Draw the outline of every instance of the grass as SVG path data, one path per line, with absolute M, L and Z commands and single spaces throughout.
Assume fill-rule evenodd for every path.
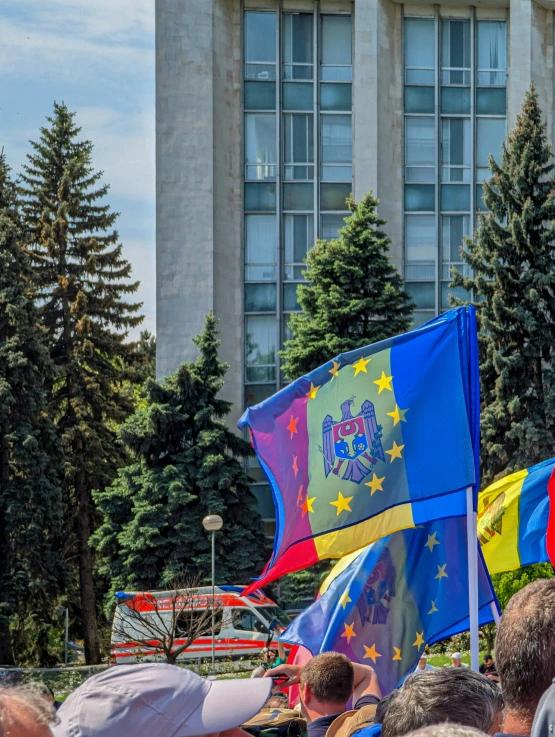
M 427 663 L 433 666 L 436 667 L 451 665 L 451 657 L 446 654 L 440 654 L 428 656 Z M 462 653 L 462 662 L 470 666 L 470 653 Z M 480 653 L 479 661 L 482 662 L 484 653 Z

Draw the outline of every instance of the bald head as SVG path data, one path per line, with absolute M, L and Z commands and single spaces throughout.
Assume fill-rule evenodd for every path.
M 0 688 L 0 737 L 51 737 L 51 733 L 48 725 L 56 721 L 56 715 L 52 705 L 48 703 L 40 693 L 35 690 L 22 687 Z

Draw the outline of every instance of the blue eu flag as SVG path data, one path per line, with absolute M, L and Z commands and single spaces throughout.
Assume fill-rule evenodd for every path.
M 468 575 L 466 517 L 438 520 L 416 528 L 396 532 L 339 561 L 323 586 L 324 593 L 317 601 L 298 616 L 282 635 L 284 641 L 304 646 L 314 654 L 327 651 L 342 652 L 353 661 L 372 665 L 376 671 L 383 694 L 390 692 L 414 669 L 425 646 L 469 629 Z M 479 626 L 494 621 L 492 606 L 499 608 L 484 561 L 479 550 L 478 556 Z

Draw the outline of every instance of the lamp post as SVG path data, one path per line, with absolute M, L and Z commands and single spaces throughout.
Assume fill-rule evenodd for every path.
M 221 529 L 223 525 L 223 520 L 221 516 L 217 515 L 209 515 L 203 518 L 202 523 L 205 530 L 212 533 L 211 547 L 212 553 L 212 558 L 211 562 L 212 568 L 212 673 L 215 674 L 215 533 Z

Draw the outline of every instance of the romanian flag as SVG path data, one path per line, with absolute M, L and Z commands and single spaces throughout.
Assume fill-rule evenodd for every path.
M 469 629 L 469 608 L 466 517 L 460 517 L 431 522 L 421 527 L 396 532 L 339 561 L 322 586 L 321 597 L 297 617 L 279 639 L 305 647 L 315 655 L 329 650 L 343 653 L 356 662 L 372 665 L 376 672 L 383 695 L 390 692 L 414 669 L 425 646 Z M 480 626 L 494 621 L 493 608 L 499 608 L 483 558 L 478 555 L 478 597 Z
M 472 307 L 453 309 L 412 332 L 339 356 L 307 375 L 299 379 L 264 402 L 247 410 L 238 425 L 249 429 L 258 460 L 271 485 L 276 511 L 276 533 L 272 558 L 263 573 L 246 591 L 262 586 L 287 573 L 308 567 L 321 559 L 341 557 L 389 533 L 437 519 L 465 514 L 465 488 L 476 484 L 479 411 L 479 398 L 475 314 Z
M 519 471 L 499 480 L 481 492 L 478 497 L 478 536 L 482 546 L 483 554 L 491 574 L 515 569 L 528 564 L 550 561 L 549 550 L 548 528 L 550 505 L 550 496 L 554 497 L 555 487 L 555 459 L 551 459 L 530 468 Z

